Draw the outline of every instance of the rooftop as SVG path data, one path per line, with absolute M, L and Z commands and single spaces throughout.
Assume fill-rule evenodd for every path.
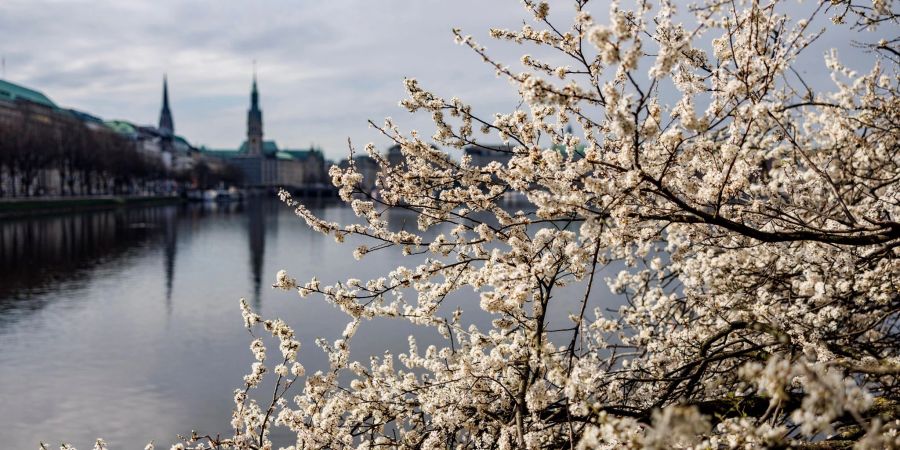
M 104 122 L 107 127 L 118 133 L 126 135 L 136 135 L 138 130 L 136 125 L 132 123 L 126 121 L 120 120 L 112 120 Z
M 24 87 L 4 80 L 0 80 L 0 100 L 15 101 L 26 101 L 43 105 L 53 109 L 58 109 L 57 105 L 45 95 L 41 92 Z
M 265 140 L 263 143 L 263 154 L 267 156 L 272 156 L 276 154 L 279 150 L 275 141 L 269 140 Z M 238 150 L 238 154 L 247 154 L 249 151 L 249 145 L 247 141 L 244 141 Z
M 312 157 L 318 157 L 324 160 L 324 156 L 320 150 L 316 148 L 305 149 L 301 150 L 280 149 L 275 141 L 268 140 L 263 142 L 263 155 L 267 157 L 272 157 L 285 160 L 298 160 L 302 161 Z M 247 156 L 249 151 L 249 145 L 245 140 L 237 150 L 229 149 L 219 149 L 201 148 L 201 152 L 219 158 L 227 159 Z

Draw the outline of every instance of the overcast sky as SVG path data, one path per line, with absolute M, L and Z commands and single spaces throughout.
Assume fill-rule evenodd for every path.
M 417 77 L 424 86 L 448 97 L 456 95 L 473 104 L 476 112 L 512 111 L 518 104 L 515 90 L 467 48 L 454 44 L 450 28 L 459 27 L 489 47 L 492 54 L 513 65 L 524 50 L 486 38 L 490 26 L 519 28 L 526 15 L 518 0 L 324 0 L 1 0 L 0 5 L 0 52 L 6 60 L 6 79 L 44 92 L 61 106 L 79 109 L 108 119 L 122 119 L 141 124 L 157 124 L 161 100 L 162 73 L 167 73 L 176 131 L 195 145 L 234 149 L 244 140 L 253 60 L 257 60 L 265 138 L 277 141 L 281 148 L 304 148 L 313 143 L 324 148 L 327 156 L 337 160 L 346 154 L 348 137 L 359 147 L 372 140 L 385 147 L 386 143 L 365 122 L 391 116 L 407 129 L 416 128 L 432 135 L 427 116 L 412 116 L 396 105 L 404 96 L 403 77 Z M 597 19 L 605 17 L 608 3 L 601 0 L 592 8 Z M 561 11 L 557 0 L 551 12 L 571 20 L 569 11 Z M 821 49 L 814 58 L 821 64 Z
M 524 15 L 518 1 L 356 0 L 327 1 L 271 0 L 205 0 L 195 1 L 129 0 L 3 0 L 0 4 L 0 52 L 6 60 L 6 80 L 42 91 L 61 106 L 79 109 L 108 119 L 122 119 L 141 124 L 157 124 L 161 100 L 162 75 L 168 73 L 171 106 L 177 132 L 194 144 L 218 148 L 235 148 L 244 140 L 253 60 L 257 63 L 265 137 L 287 148 L 308 147 L 311 143 L 324 147 L 329 157 L 338 159 L 346 152 L 348 136 L 360 146 L 369 141 L 381 142 L 365 122 L 390 116 L 413 128 L 428 125 L 422 118 L 413 118 L 396 104 L 404 96 L 403 77 L 416 77 L 426 86 L 439 86 L 442 94 L 465 96 L 484 108 L 510 110 L 517 106 L 515 91 L 466 48 L 454 44 L 450 30 L 454 25 L 484 39 L 491 25 L 519 26 Z

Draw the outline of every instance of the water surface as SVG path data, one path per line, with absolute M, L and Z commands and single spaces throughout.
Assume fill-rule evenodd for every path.
M 301 281 L 316 276 L 325 283 L 353 277 L 367 279 L 384 275 L 399 264 L 414 266 L 415 260 L 401 259 L 396 251 L 378 251 L 357 262 L 352 257 L 354 245 L 337 245 L 333 240 L 312 231 L 286 207 L 272 200 L 226 205 L 172 205 L 0 220 L 0 448 L 35 449 L 40 441 L 53 445 L 66 442 L 88 449 L 98 436 L 117 448 L 139 448 L 154 439 L 158 448 L 168 448 L 178 434 L 187 435 L 194 429 L 205 434 L 228 433 L 233 389 L 239 387 L 252 359 L 248 346 L 251 338 L 243 327 L 237 301 L 243 297 L 265 317 L 281 317 L 294 327 L 302 343 L 301 360 L 309 372 L 326 368 L 327 361 L 313 342 L 316 337 L 337 339 L 349 319 L 320 298 L 301 299 L 294 293 L 271 289 L 275 273 L 283 267 Z M 408 334 L 415 332 L 421 338 L 420 349 L 439 338 L 399 322 L 382 320 L 364 323 L 353 346 L 353 357 L 364 360 L 387 349 L 406 351 Z M 311 208 L 328 221 L 351 222 L 352 211 L 337 204 L 319 204 Z M 448 300 L 448 309 L 463 304 L 468 311 L 477 310 L 476 294 L 468 288 Z M 415 217 L 400 211 L 389 216 L 392 228 L 414 228 Z M 476 313 L 469 321 L 485 327 L 490 319 Z M 578 295 L 564 300 L 576 305 Z

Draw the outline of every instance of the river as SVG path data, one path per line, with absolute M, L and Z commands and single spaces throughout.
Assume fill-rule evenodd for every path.
M 81 449 L 91 448 L 94 439 L 101 436 L 114 448 L 141 448 L 152 439 L 162 449 L 176 442 L 176 435 L 228 433 L 233 389 L 239 388 L 252 360 L 238 305 L 242 297 L 266 318 L 282 317 L 294 328 L 303 345 L 300 358 L 310 373 L 327 367 L 326 359 L 313 343 L 316 337 L 339 338 L 348 317 L 318 297 L 302 299 L 295 293 L 271 289 L 277 270 L 286 269 L 300 281 L 317 276 L 324 284 L 353 277 L 364 279 L 382 276 L 398 264 L 415 265 L 392 250 L 375 252 L 356 262 L 352 256 L 355 245 L 339 245 L 331 238 L 313 232 L 285 206 L 275 201 L 252 201 L 245 204 L 208 205 L 194 204 L 131 208 L 0 220 L 0 448 L 35 449 L 41 441 L 55 447 L 66 441 Z M 353 357 L 364 360 L 387 349 L 406 351 L 408 334 L 417 333 L 421 348 L 440 339 L 394 320 L 364 322 L 359 333 L 370 338 L 354 340 Z M 354 219 L 351 209 L 339 204 L 315 204 L 311 209 L 329 221 L 348 222 Z M 461 304 L 477 310 L 476 296 L 469 288 L 447 301 L 449 309 Z M 415 217 L 404 212 L 389 214 L 391 227 L 415 229 Z M 476 314 L 470 322 L 486 327 L 490 319 Z

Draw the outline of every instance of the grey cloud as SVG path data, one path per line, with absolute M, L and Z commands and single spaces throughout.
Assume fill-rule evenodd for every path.
M 519 28 L 526 15 L 518 1 L 454 0 L 347 0 L 333 1 L 291 0 L 94 0 L 1 0 L 0 5 L 0 37 L 0 53 L 7 57 L 8 79 L 43 91 L 59 103 L 110 118 L 122 118 L 141 123 L 155 123 L 158 114 L 162 73 L 168 71 L 176 129 L 192 142 L 219 148 L 236 147 L 244 138 L 252 60 L 257 59 L 267 138 L 287 147 L 302 147 L 314 142 L 325 147 L 328 157 L 337 158 L 344 154 L 348 135 L 360 144 L 369 140 L 384 143 L 365 123 L 392 115 L 406 128 L 432 134 L 427 115 L 408 115 L 396 105 L 403 96 L 402 78 L 411 76 L 443 96 L 459 96 L 473 103 L 474 110 L 490 117 L 494 111 L 510 111 L 518 105 L 515 90 L 469 50 L 452 42 L 451 27 L 460 27 L 486 45 L 492 55 L 516 68 L 519 56 L 532 48 L 488 40 L 487 29 L 492 26 Z M 594 5 L 595 17 L 604 16 L 608 5 L 602 2 Z M 568 2 L 552 1 L 552 11 L 566 10 Z
M 61 100 L 78 102 L 72 106 L 142 122 L 153 122 L 158 94 L 159 71 L 170 69 L 177 125 L 191 140 L 217 146 L 235 145 L 242 137 L 243 107 L 246 100 L 234 94 L 247 91 L 250 59 L 259 58 L 268 135 L 284 143 L 304 145 L 313 140 L 330 147 L 361 127 L 365 118 L 382 116 L 396 104 L 399 82 L 411 70 L 394 67 L 409 54 L 425 52 L 425 48 L 410 49 L 427 39 L 411 40 L 407 49 L 394 49 L 414 18 L 381 8 L 321 6 L 325 2 L 313 4 L 258 3 L 279 10 L 274 11 L 261 7 L 249 11 L 234 2 L 225 4 L 168 8 L 161 3 L 155 11 L 174 11 L 171 15 L 150 13 L 140 17 L 121 11 L 118 6 L 99 4 L 89 16 L 76 16 L 64 26 L 59 14 L 45 13 L 37 3 L 26 9 L 21 3 L 3 18 L 20 14 L 15 23 L 28 29 L 15 29 L 10 21 L 3 22 L 3 29 L 27 38 L 18 42 L 32 47 L 31 58 L 25 65 L 25 80 Z M 193 92 L 222 96 L 229 101 L 215 102 L 217 110 L 205 112 L 183 107 L 189 114 L 178 114 L 180 105 L 194 97 Z M 105 70 L 110 66 L 94 65 L 78 69 L 67 68 L 72 60 L 107 59 L 122 65 L 122 70 Z M 108 101 L 111 87 L 130 87 L 132 98 L 117 105 Z M 197 65 L 197 54 L 211 59 Z M 342 23 L 337 30 L 328 21 Z M 323 127 L 323 117 L 333 122 Z M 122 17 L 103 17 L 103 13 Z
M 251 60 L 258 59 L 267 136 L 293 148 L 317 142 L 336 158 L 344 152 L 346 136 L 378 137 L 366 127 L 365 120 L 401 114 L 396 102 L 403 96 L 402 77 L 417 76 L 434 84 L 474 91 L 493 75 L 472 55 L 452 43 L 449 27 L 456 25 L 486 30 L 488 23 L 520 8 L 515 2 L 452 2 L 402 0 L 326 2 L 275 0 L 252 2 L 230 1 L 95 1 L 11 0 L 0 3 L 0 34 L 15 37 L 15 46 L 0 44 L 0 52 L 7 57 L 9 79 L 43 91 L 62 104 L 111 118 L 123 118 L 140 123 L 155 123 L 159 106 L 161 74 L 168 71 L 177 130 L 193 142 L 216 147 L 235 147 L 243 138 Z M 481 92 L 481 98 L 509 97 L 515 92 Z M 479 71 L 487 77 L 471 76 Z

